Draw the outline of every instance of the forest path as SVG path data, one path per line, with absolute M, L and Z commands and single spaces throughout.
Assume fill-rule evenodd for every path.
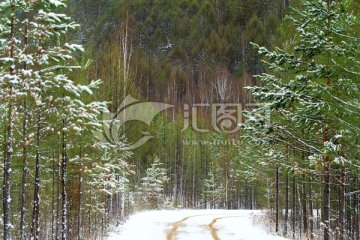
M 239 210 L 164 210 L 160 211 L 150 211 L 138 213 L 131 216 L 130 219 L 115 232 L 113 232 L 107 240 L 134 240 L 138 239 L 145 240 L 263 240 L 268 240 L 285 239 L 270 234 L 258 227 L 253 225 L 252 218 L 254 214 L 261 214 L 261 211 Z
M 234 218 L 243 216 L 245 217 L 249 215 L 245 214 L 234 216 L 225 216 L 219 217 L 219 213 L 214 213 L 212 214 L 204 214 L 189 216 L 184 218 L 177 222 L 173 223 L 171 230 L 167 232 L 166 240 L 187 239 L 187 236 L 194 236 L 194 234 L 200 234 L 209 237 L 211 233 L 213 240 L 222 240 L 218 235 L 219 228 L 214 225 L 220 220 L 226 218 Z M 227 215 L 229 212 L 225 212 L 221 214 Z M 184 236 L 176 236 L 180 233 L 180 234 Z M 216 219 L 212 217 L 217 216 Z M 187 222 L 190 218 L 189 224 Z M 180 228 L 183 231 L 179 231 Z M 188 230 L 191 229 L 191 231 Z

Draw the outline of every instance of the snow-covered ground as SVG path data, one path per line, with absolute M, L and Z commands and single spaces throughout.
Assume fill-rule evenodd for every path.
M 148 211 L 139 213 L 132 215 L 126 223 L 118 228 L 115 232 L 111 233 L 108 240 L 212 240 L 275 240 L 286 239 L 281 237 L 272 235 L 266 232 L 252 223 L 252 214 L 261 214 L 261 211 L 241 210 L 174 210 L 172 211 L 166 210 L 160 211 Z

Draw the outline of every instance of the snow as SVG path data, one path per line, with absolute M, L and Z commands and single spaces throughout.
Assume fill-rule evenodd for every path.
M 91 95 L 93 94 L 92 90 L 87 86 L 83 85 L 85 86 L 78 86 L 80 89 L 86 92 Z
M 0 60 L 6 63 L 9 62 L 13 62 L 14 60 L 14 58 L 4 57 L 2 58 L 0 58 Z
M 56 7 L 63 6 L 65 7 L 66 6 L 62 1 L 56 0 L 50 0 L 48 1 Z
M 127 222 L 109 235 L 108 240 L 132 240 L 136 239 L 147 240 L 182 240 L 186 239 L 207 240 L 211 239 L 232 240 L 275 240 L 286 239 L 281 237 L 272 235 L 263 230 L 259 227 L 253 225 L 252 220 L 253 215 L 261 214 L 261 211 L 247 210 L 163 210 L 161 211 L 149 211 L 137 213 L 131 216 Z

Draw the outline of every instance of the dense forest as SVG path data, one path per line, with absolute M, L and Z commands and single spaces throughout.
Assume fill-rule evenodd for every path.
M 266 220 L 275 234 L 295 239 L 360 239 L 360 163 L 359 159 L 360 69 L 360 0 L 130 0 L 1 0 L 0 6 L 0 141 L 2 146 L 0 172 L 2 207 L 0 236 L 5 239 L 105 239 L 109 231 L 123 223 L 131 213 L 147 209 L 263 209 L 267 211 Z

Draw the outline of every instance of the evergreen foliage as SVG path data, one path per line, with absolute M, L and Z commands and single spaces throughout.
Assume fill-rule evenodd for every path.
M 182 208 L 264 209 L 269 211 L 266 219 L 277 234 L 296 239 L 360 239 L 359 219 L 360 207 L 359 178 L 359 58 L 359 0 L 266 0 L 184 0 L 178 1 L 158 0 L 108 1 L 22 0 L 3 0 L 0 5 L 0 142 L 2 146 L 0 172 L 2 205 L 0 237 L 7 239 L 103 239 L 112 228 L 120 225 L 131 213 L 145 209 Z M 96 132 L 110 129 L 116 116 L 128 106 L 121 105 L 129 94 L 140 102 L 161 102 L 175 106 L 155 116 L 150 126 L 139 121 L 128 122 L 112 133 L 117 135 L 113 142 L 102 142 L 95 138 Z M 224 131 L 233 120 L 226 110 L 217 111 L 220 104 L 238 104 L 245 111 L 240 132 L 230 133 Z M 145 135 L 151 140 L 131 152 L 122 149 L 125 143 L 130 144 Z M 214 124 L 214 114 L 219 117 Z

